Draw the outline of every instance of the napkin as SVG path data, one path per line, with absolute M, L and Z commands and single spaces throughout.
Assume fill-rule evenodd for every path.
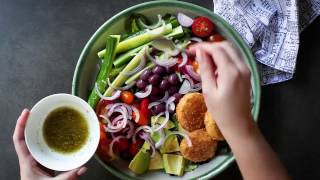
M 232 25 L 239 33 L 251 49 L 257 61 L 261 81 L 262 85 L 272 84 L 285 81 L 291 79 L 295 71 L 297 57 L 299 45 L 299 35 L 320 13 L 320 0 L 236 0 L 213 0 L 214 6 L 214 12 L 219 15 Z

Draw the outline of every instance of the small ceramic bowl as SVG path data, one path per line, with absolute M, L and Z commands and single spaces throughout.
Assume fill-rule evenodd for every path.
M 81 166 L 87 162 L 94 154 L 99 143 L 100 132 L 99 123 L 97 117 L 95 113 L 92 109 L 85 101 L 78 97 L 68 94 L 55 94 L 46 97 L 41 100 L 31 109 L 28 121 L 27 122 L 25 130 L 25 138 L 27 146 L 31 154 L 37 162 L 46 167 L 53 170 L 60 171 L 66 171 L 77 168 Z M 43 132 L 43 128 L 44 122 L 48 114 L 57 108 L 66 106 L 70 107 L 76 110 L 81 113 L 86 121 L 88 126 L 89 132 L 88 138 L 85 144 L 78 150 L 76 152 L 65 154 L 60 153 L 49 148 L 47 144 L 44 139 Z
M 120 34 L 125 32 L 125 21 L 134 13 L 140 13 L 151 19 L 156 20 L 157 14 L 165 15 L 167 13 L 176 14 L 180 12 L 192 17 L 201 16 L 206 16 L 214 22 L 216 30 L 221 34 L 238 49 L 241 55 L 251 71 L 252 76 L 251 83 L 253 92 L 252 99 L 253 106 L 252 111 L 253 119 L 257 120 L 260 104 L 260 82 L 255 61 L 249 48 L 236 31 L 225 21 L 217 15 L 205 8 L 196 5 L 181 1 L 165 0 L 142 3 L 129 8 L 115 15 L 107 21 L 100 27 L 98 29 L 89 40 L 81 53 L 74 74 L 72 89 L 72 94 L 73 94 L 86 100 L 94 84 L 96 66 L 100 61 L 96 54 L 105 47 L 105 40 L 108 35 L 113 34 Z M 207 163 L 202 164 L 197 168 L 194 171 L 185 173 L 182 177 L 171 176 L 162 171 L 150 171 L 145 174 L 138 176 L 132 173 L 128 168 L 128 162 L 122 161 L 121 160 L 110 163 L 104 163 L 97 155 L 96 157 L 101 164 L 109 171 L 121 179 L 150 179 L 157 180 L 190 179 L 208 179 L 216 175 L 221 172 L 231 164 L 235 160 L 232 152 L 217 156 Z

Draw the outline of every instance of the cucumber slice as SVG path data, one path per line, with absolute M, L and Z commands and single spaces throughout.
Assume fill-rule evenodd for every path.
M 184 36 L 184 32 L 182 26 L 179 26 L 175 28 L 168 34 L 164 35 L 165 37 L 170 38 L 176 38 Z M 116 61 L 114 62 L 119 61 L 118 58 L 120 58 L 120 57 L 125 55 L 126 54 L 128 55 L 124 57 L 121 57 L 124 59 L 124 63 L 125 63 L 131 59 L 129 58 L 132 58 L 131 52 L 129 51 L 124 54 L 118 57 L 117 60 L 114 60 Z M 99 58 L 101 59 L 103 58 L 106 51 L 105 49 L 103 50 L 102 50 L 97 53 Z M 142 48 L 147 45 L 150 45 L 150 42 L 147 43 L 140 46 L 140 48 Z M 148 32 L 145 32 L 145 33 L 134 36 L 131 38 L 136 37 L 137 37 L 146 33 Z M 131 39 L 129 39 L 129 38 L 123 41 L 123 42 Z M 151 41 L 155 39 L 155 38 L 153 39 L 149 41 Z M 137 51 L 139 51 L 138 49 Z
M 111 35 L 107 37 L 106 42 L 106 49 L 108 53 L 105 54 L 104 59 L 101 66 L 100 70 L 96 79 L 96 82 L 100 92 L 104 92 L 106 89 L 106 87 L 107 85 L 105 80 L 108 78 L 112 68 L 113 61 L 115 57 L 116 53 L 116 48 L 118 44 L 120 39 L 120 35 Z M 94 87 L 88 99 L 89 106 L 90 105 L 94 109 L 97 103 L 100 99 L 95 88 Z
M 143 69 L 129 78 L 129 79 L 124 83 L 128 85 L 129 84 L 138 79 L 143 72 L 147 69 L 153 68 L 155 65 L 153 62 L 149 62 L 151 63 L 147 63 L 149 64 Z
M 127 52 L 121 55 L 117 58 L 116 59 L 113 64 L 114 64 L 115 67 L 118 67 L 125 64 L 136 55 L 136 53 L 140 51 L 144 46 L 139 46 L 141 47 L 138 47 Z
M 171 33 L 173 29 L 171 24 L 167 24 L 166 26 L 165 24 L 165 29 L 160 34 L 156 34 L 156 33 L 156 32 L 161 31 L 163 27 L 160 27 L 155 29 L 151 31 L 152 33 L 148 33 L 148 32 L 134 37 L 123 41 L 119 43 L 116 49 L 116 52 L 119 53 L 124 52 L 126 51 L 142 45 L 151 41 L 163 35 L 165 35 Z
M 142 48 L 139 52 L 119 74 L 112 82 L 112 86 L 115 87 L 121 87 L 129 77 L 130 76 L 124 75 L 124 73 L 132 71 L 135 68 L 140 64 L 141 58 L 145 53 L 145 48 Z M 108 87 L 104 94 L 106 96 L 110 96 L 114 91 L 114 89 L 110 87 Z

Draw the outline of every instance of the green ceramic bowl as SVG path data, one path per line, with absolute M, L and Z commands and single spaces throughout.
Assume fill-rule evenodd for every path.
M 260 102 L 260 87 L 259 78 L 255 62 L 250 50 L 235 30 L 226 22 L 221 18 L 205 8 L 189 3 L 178 1 L 153 1 L 140 4 L 129 8 L 117 14 L 107 21 L 94 33 L 85 46 L 79 58 L 74 74 L 72 86 L 72 94 L 80 97 L 86 100 L 91 89 L 95 78 L 96 73 L 94 73 L 99 60 L 96 53 L 105 46 L 105 36 L 112 34 L 119 34 L 124 32 L 124 21 L 133 13 L 141 13 L 150 18 L 155 18 L 158 13 L 163 15 L 166 13 L 177 14 L 177 12 L 182 12 L 190 16 L 205 16 L 211 19 L 215 24 L 220 33 L 236 46 L 249 67 L 252 73 L 253 105 L 252 113 L 255 120 L 257 120 Z M 212 177 L 221 172 L 234 162 L 234 157 L 231 152 L 230 154 L 217 156 L 209 162 L 201 165 L 194 171 L 186 173 L 182 178 L 185 179 L 207 179 Z M 147 179 L 160 180 L 181 179 L 181 177 L 170 176 L 161 171 L 157 171 L 149 172 L 141 176 L 136 176 L 127 168 L 128 164 L 127 162 L 118 161 L 111 164 L 107 164 L 101 161 L 97 155 L 96 159 L 109 171 L 116 176 L 122 179 Z

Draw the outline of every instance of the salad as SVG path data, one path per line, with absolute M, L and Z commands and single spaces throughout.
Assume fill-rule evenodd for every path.
M 133 14 L 126 22 L 126 33 L 119 35 L 108 35 L 105 48 L 97 53 L 101 61 L 95 84 L 87 101 L 95 110 L 100 122 L 100 141 L 97 151 L 98 156 L 107 163 L 114 163 L 120 159 L 127 160 L 129 169 L 136 174 L 143 174 L 150 170 L 163 170 L 170 175 L 182 176 L 185 172 L 194 170 L 201 163 L 208 161 L 214 157 L 219 141 L 224 141 L 222 136 L 210 115 L 207 111 L 201 91 L 201 81 L 198 62 L 186 50 L 190 45 L 204 41 L 213 42 L 223 41 L 224 37 L 215 31 L 215 24 L 204 16 L 192 18 L 182 13 L 175 14 L 157 15 L 157 22 L 152 22 L 142 14 Z

